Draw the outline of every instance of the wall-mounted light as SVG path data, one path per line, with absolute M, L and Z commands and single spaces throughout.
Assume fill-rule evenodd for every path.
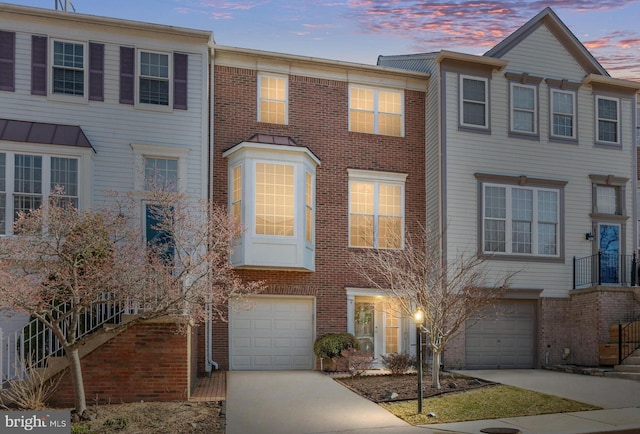
M 588 241 L 590 241 L 594 239 L 594 237 L 593 233 L 589 232 L 585 234 L 585 239 Z

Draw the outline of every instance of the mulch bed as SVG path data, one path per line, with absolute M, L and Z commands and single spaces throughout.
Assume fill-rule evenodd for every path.
M 336 380 L 360 395 L 376 403 L 417 399 L 418 393 L 417 374 L 393 375 L 365 375 L 342 378 L 336 378 Z M 432 380 L 427 374 L 423 376 L 423 398 L 441 395 L 445 393 L 458 392 L 494 385 L 494 383 L 466 377 L 443 373 L 440 378 L 441 389 L 437 389 L 431 386 Z

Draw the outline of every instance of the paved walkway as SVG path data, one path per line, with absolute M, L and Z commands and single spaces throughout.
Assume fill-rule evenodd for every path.
M 463 374 L 496 382 L 564 397 L 600 406 L 604 410 L 444 424 L 413 427 L 392 415 L 377 405 L 348 390 L 330 377 L 315 371 L 275 371 L 227 372 L 227 434 L 296 434 L 347 433 L 386 434 L 481 434 L 481 430 L 489 428 L 510 428 L 519 430 L 523 434 L 548 434 L 608 433 L 629 434 L 640 433 L 640 382 L 614 378 L 589 376 L 542 370 L 498 370 L 494 371 L 458 371 Z

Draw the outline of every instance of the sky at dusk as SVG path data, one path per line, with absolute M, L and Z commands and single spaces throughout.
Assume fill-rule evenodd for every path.
M 640 0 L 495 1 L 491 0 L 463 1 L 438 0 L 426 2 L 407 0 L 378 1 L 374 0 L 322 0 L 304 1 L 238 0 L 72 0 L 77 12 L 88 14 L 200 29 L 212 31 L 217 44 L 375 65 L 378 55 L 408 54 L 448 50 L 481 55 L 549 5 L 575 35 L 591 52 L 613 77 L 640 80 Z M 51 9 L 55 8 L 56 0 L 1 0 L 9 3 Z

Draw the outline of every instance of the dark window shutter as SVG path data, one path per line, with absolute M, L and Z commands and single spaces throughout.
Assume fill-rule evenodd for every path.
M 174 109 L 187 110 L 187 94 L 188 88 L 187 84 L 188 72 L 188 57 L 186 54 L 174 53 L 174 98 L 173 105 Z
M 89 100 L 100 101 L 104 101 L 104 44 L 94 43 L 89 43 Z
M 135 88 L 134 89 L 135 77 L 135 49 L 131 47 L 120 46 L 120 103 L 125 104 L 134 104 Z
M 0 90 L 9 91 L 15 91 L 15 33 L 11 32 L 0 31 Z
M 48 40 L 46 36 L 42 36 L 32 35 L 32 48 L 31 52 L 32 56 L 31 65 L 31 93 L 34 95 L 47 95 L 47 42 Z

